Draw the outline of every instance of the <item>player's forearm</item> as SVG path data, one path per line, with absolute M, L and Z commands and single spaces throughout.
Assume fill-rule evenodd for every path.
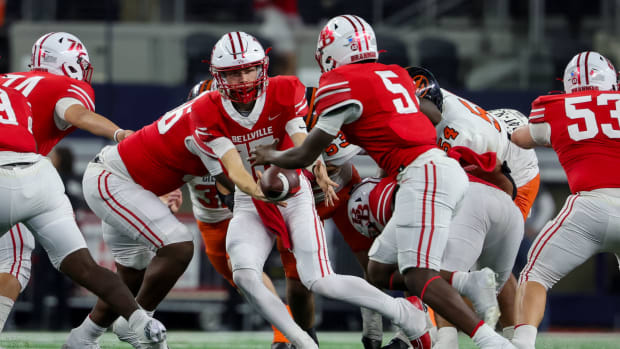
M 513 143 L 522 148 L 529 149 L 533 148 L 537 146 L 537 144 L 532 137 L 530 133 L 529 126 L 523 126 L 513 131 L 510 138 Z
M 75 105 L 70 107 L 65 114 L 65 119 L 74 126 L 98 136 L 102 136 L 113 140 L 115 131 L 121 128 L 113 122 L 99 114 L 90 111 L 82 106 Z
M 315 154 L 310 152 L 304 153 L 301 147 L 296 147 L 283 151 L 274 151 L 269 154 L 266 158 L 269 163 L 273 164 L 282 168 L 291 169 L 303 168 L 313 164 L 320 154 L 320 150 Z

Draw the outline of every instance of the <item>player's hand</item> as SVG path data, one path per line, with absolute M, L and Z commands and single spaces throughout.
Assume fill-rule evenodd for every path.
M 168 207 L 173 214 L 177 213 L 179 209 L 182 204 L 182 191 L 179 189 L 177 189 L 173 191 L 164 195 L 160 196 L 160 200 Z
M 258 178 L 256 182 L 256 188 L 252 195 L 255 199 L 260 200 L 266 202 L 275 204 L 279 206 L 286 207 L 288 202 L 284 201 L 273 201 L 266 197 L 262 191 L 260 184 L 260 181 L 262 177 L 262 172 L 260 171 L 256 171 L 257 176 Z
M 248 159 L 252 165 L 264 165 L 271 164 L 271 159 L 273 158 L 273 154 L 276 150 L 277 145 L 279 141 L 276 139 L 272 144 L 266 145 L 258 145 L 250 151 L 250 155 Z
M 118 133 L 117 138 L 118 142 L 122 142 L 121 141 L 129 136 L 135 132 L 132 130 L 123 130 Z
M 319 160 L 313 168 L 313 172 L 315 176 L 317 184 L 320 186 L 325 195 L 325 206 L 335 206 L 334 200 L 339 200 L 334 188 L 340 186 L 335 182 L 330 179 L 328 175 L 327 169 L 324 163 Z

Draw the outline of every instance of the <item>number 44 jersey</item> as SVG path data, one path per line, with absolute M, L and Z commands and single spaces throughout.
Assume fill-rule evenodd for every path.
M 574 93 L 539 97 L 533 103 L 529 118 L 531 124 L 547 123 L 551 126 L 550 141 L 551 145 L 558 155 L 559 160 L 567 175 L 570 188 L 573 193 L 603 188 L 615 188 L 620 187 L 620 162 L 619 158 L 620 150 L 620 97 L 620 92 L 608 91 L 585 91 Z

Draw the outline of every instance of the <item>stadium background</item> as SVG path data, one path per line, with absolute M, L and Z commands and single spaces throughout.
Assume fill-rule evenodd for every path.
M 334 15 L 350 13 L 362 16 L 375 26 L 383 61 L 405 65 L 421 65 L 433 71 L 443 86 L 487 109 L 503 107 L 516 108 L 527 115 L 531 101 L 539 95 L 563 88 L 560 79 L 565 65 L 575 53 L 585 50 L 596 50 L 620 65 L 620 0 L 562 1 L 526 0 L 324 0 L 274 1 L 283 7 L 271 7 L 270 1 L 250 0 L 0 0 L 0 72 L 26 70 L 32 44 L 42 34 L 51 31 L 66 31 L 77 35 L 87 47 L 95 72 L 93 83 L 96 94 L 97 111 L 125 128 L 137 129 L 152 122 L 168 110 L 183 102 L 191 85 L 207 75 L 211 47 L 227 31 L 242 30 L 258 36 L 265 47 L 272 47 L 270 74 L 295 73 L 307 85 L 316 87 L 320 73 L 313 56 L 320 25 Z M 195 258 L 187 273 L 159 309 L 158 316 L 170 329 L 251 330 L 266 329 L 266 325 L 215 272 L 197 243 Z M 599 254 L 558 283 L 550 295 L 544 329 L 575 328 L 620 329 L 620 279 L 616 257 Z M 5 330 L 40 329 L 67 330 L 80 322 L 93 303 L 93 299 L 51 268 L 44 253 L 33 254 L 33 276 L 30 285 L 17 303 Z M 78 217 L 92 252 L 101 263 L 111 267 L 113 263 L 101 241 L 97 218 L 88 211 L 80 199 L 80 178 L 86 164 L 107 141 L 77 131 L 59 144 L 73 152 L 74 167 L 67 189 L 73 197 Z M 531 220 L 523 252 L 545 221 L 553 217 L 569 193 L 566 179 L 554 153 L 547 149 L 538 150 L 543 185 Z M 358 309 L 324 299 L 317 302 L 317 325 L 319 330 L 360 330 L 361 324 Z M 361 274 L 346 245 L 330 224 L 330 252 L 335 269 L 340 273 Z M 277 251 L 267 266 L 267 272 L 274 277 L 278 290 L 285 291 Z M 193 228 L 199 241 L 186 194 L 180 218 Z M 367 158 L 360 157 L 356 162 L 365 176 L 374 174 L 374 164 Z

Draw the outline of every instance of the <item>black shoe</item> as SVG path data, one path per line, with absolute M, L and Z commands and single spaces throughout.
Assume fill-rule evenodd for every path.
M 364 348 L 365 349 L 381 349 L 382 341 L 366 337 L 362 337 L 362 341 Z
M 276 343 L 272 343 L 271 348 L 272 349 L 291 349 L 295 347 L 290 343 L 278 342 L 277 342 Z
M 387 345 L 381 348 L 382 349 L 408 349 L 409 347 L 409 345 L 405 342 L 402 340 L 398 338 L 393 338 Z

